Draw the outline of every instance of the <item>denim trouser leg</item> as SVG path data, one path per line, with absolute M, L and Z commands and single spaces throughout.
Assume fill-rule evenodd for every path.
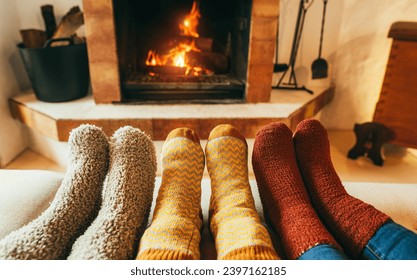
M 368 242 L 362 254 L 362 258 L 374 260 L 380 259 L 385 260 L 400 260 L 402 259 L 417 260 L 417 234 L 391 221 L 382 226 Z
M 328 244 L 320 244 L 318 245 L 313 247 L 308 250 L 301 255 L 298 259 L 299 260 L 346 260 L 347 258 L 344 254 L 344 253 L 332 246 Z

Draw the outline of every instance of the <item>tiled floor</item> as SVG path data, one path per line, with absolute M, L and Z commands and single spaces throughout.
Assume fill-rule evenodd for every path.
M 338 173 L 342 181 L 359 182 L 403 183 L 412 184 L 417 184 L 417 154 L 416 150 L 410 149 L 392 145 L 385 145 L 385 161 L 383 167 L 373 165 L 371 161 L 365 157 L 354 160 L 349 159 L 345 156 L 349 150 L 355 143 L 355 135 L 350 131 L 329 131 L 329 136 L 331 144 L 331 153 L 333 162 Z M 6 169 L 40 169 L 64 172 L 65 168 L 56 164 L 52 161 L 41 156 L 33 151 L 27 150 L 14 160 Z

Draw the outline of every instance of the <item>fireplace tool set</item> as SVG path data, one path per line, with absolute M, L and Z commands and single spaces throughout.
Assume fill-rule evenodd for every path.
M 306 15 L 308 10 L 314 2 L 314 0 L 300 0 L 298 12 L 290 57 L 288 65 L 282 64 L 278 64 L 277 61 L 278 53 L 276 53 L 276 62 L 274 66 L 274 72 L 283 72 L 282 76 L 281 76 L 277 85 L 272 87 L 274 89 L 297 90 L 303 90 L 313 95 L 313 91 L 307 88 L 303 85 L 298 84 L 295 71 L 295 64 L 297 57 L 303 30 Z M 319 55 L 312 65 L 312 79 L 319 79 L 327 77 L 327 62 L 321 56 L 323 38 L 325 18 L 326 9 L 328 0 L 323 0 L 323 11 L 320 40 Z M 287 82 L 284 82 L 284 78 L 289 71 L 290 74 Z

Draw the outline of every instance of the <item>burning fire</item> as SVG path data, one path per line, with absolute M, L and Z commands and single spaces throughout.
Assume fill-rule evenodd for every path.
M 199 37 L 197 29 L 201 15 L 199 9 L 197 1 L 195 0 L 189 13 L 179 25 L 181 31 L 180 35 L 190 37 L 193 39 L 186 38 L 183 42 L 178 43 L 174 48 L 170 49 L 167 53 L 160 55 L 154 50 L 149 50 L 145 65 L 152 66 L 171 66 L 185 68 L 185 75 L 193 75 L 198 76 L 202 74 L 212 74 L 212 72 L 199 66 L 191 65 L 187 55 L 190 51 L 201 52 L 201 50 L 197 47 L 194 39 Z
M 156 51 L 151 50 L 148 52 L 148 56 L 146 61 L 146 65 L 156 66 L 159 65 L 167 65 L 179 67 L 187 67 L 188 63 L 186 55 L 187 52 L 194 51 L 199 52 L 200 50 L 195 44 L 195 40 L 190 43 L 180 43 L 175 47 L 170 50 L 166 54 L 161 56 L 156 53 Z
M 201 16 L 196 0 L 195 2 L 194 0 L 192 8 L 190 12 L 185 18 L 182 23 L 180 23 L 179 27 L 182 32 L 181 35 L 190 36 L 196 38 L 200 37 L 197 31 L 197 27 L 199 23 L 199 19 Z

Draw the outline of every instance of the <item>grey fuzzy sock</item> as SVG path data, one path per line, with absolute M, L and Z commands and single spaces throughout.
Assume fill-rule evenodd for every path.
M 107 173 L 109 148 L 108 139 L 99 127 L 91 125 L 82 125 L 72 131 L 68 142 L 70 153 L 68 168 L 61 184 L 50 206 L 37 218 L 28 224 L 4 237 L 0 242 L 0 259 L 65 259 L 68 255 L 72 245 L 78 236 L 82 234 L 98 213 L 100 202 L 100 196 L 103 182 Z M 30 181 L 27 186 L 30 188 Z
M 122 259 L 129 259 L 133 258 L 138 247 L 138 242 L 146 227 L 153 196 L 156 174 L 156 154 L 154 144 L 148 136 L 138 129 L 127 126 L 117 130 L 111 139 L 109 172 L 105 181 L 102 196 L 102 206 L 96 219 L 83 235 L 79 237 L 73 246 L 69 259 L 93 259 L 97 260 Z

